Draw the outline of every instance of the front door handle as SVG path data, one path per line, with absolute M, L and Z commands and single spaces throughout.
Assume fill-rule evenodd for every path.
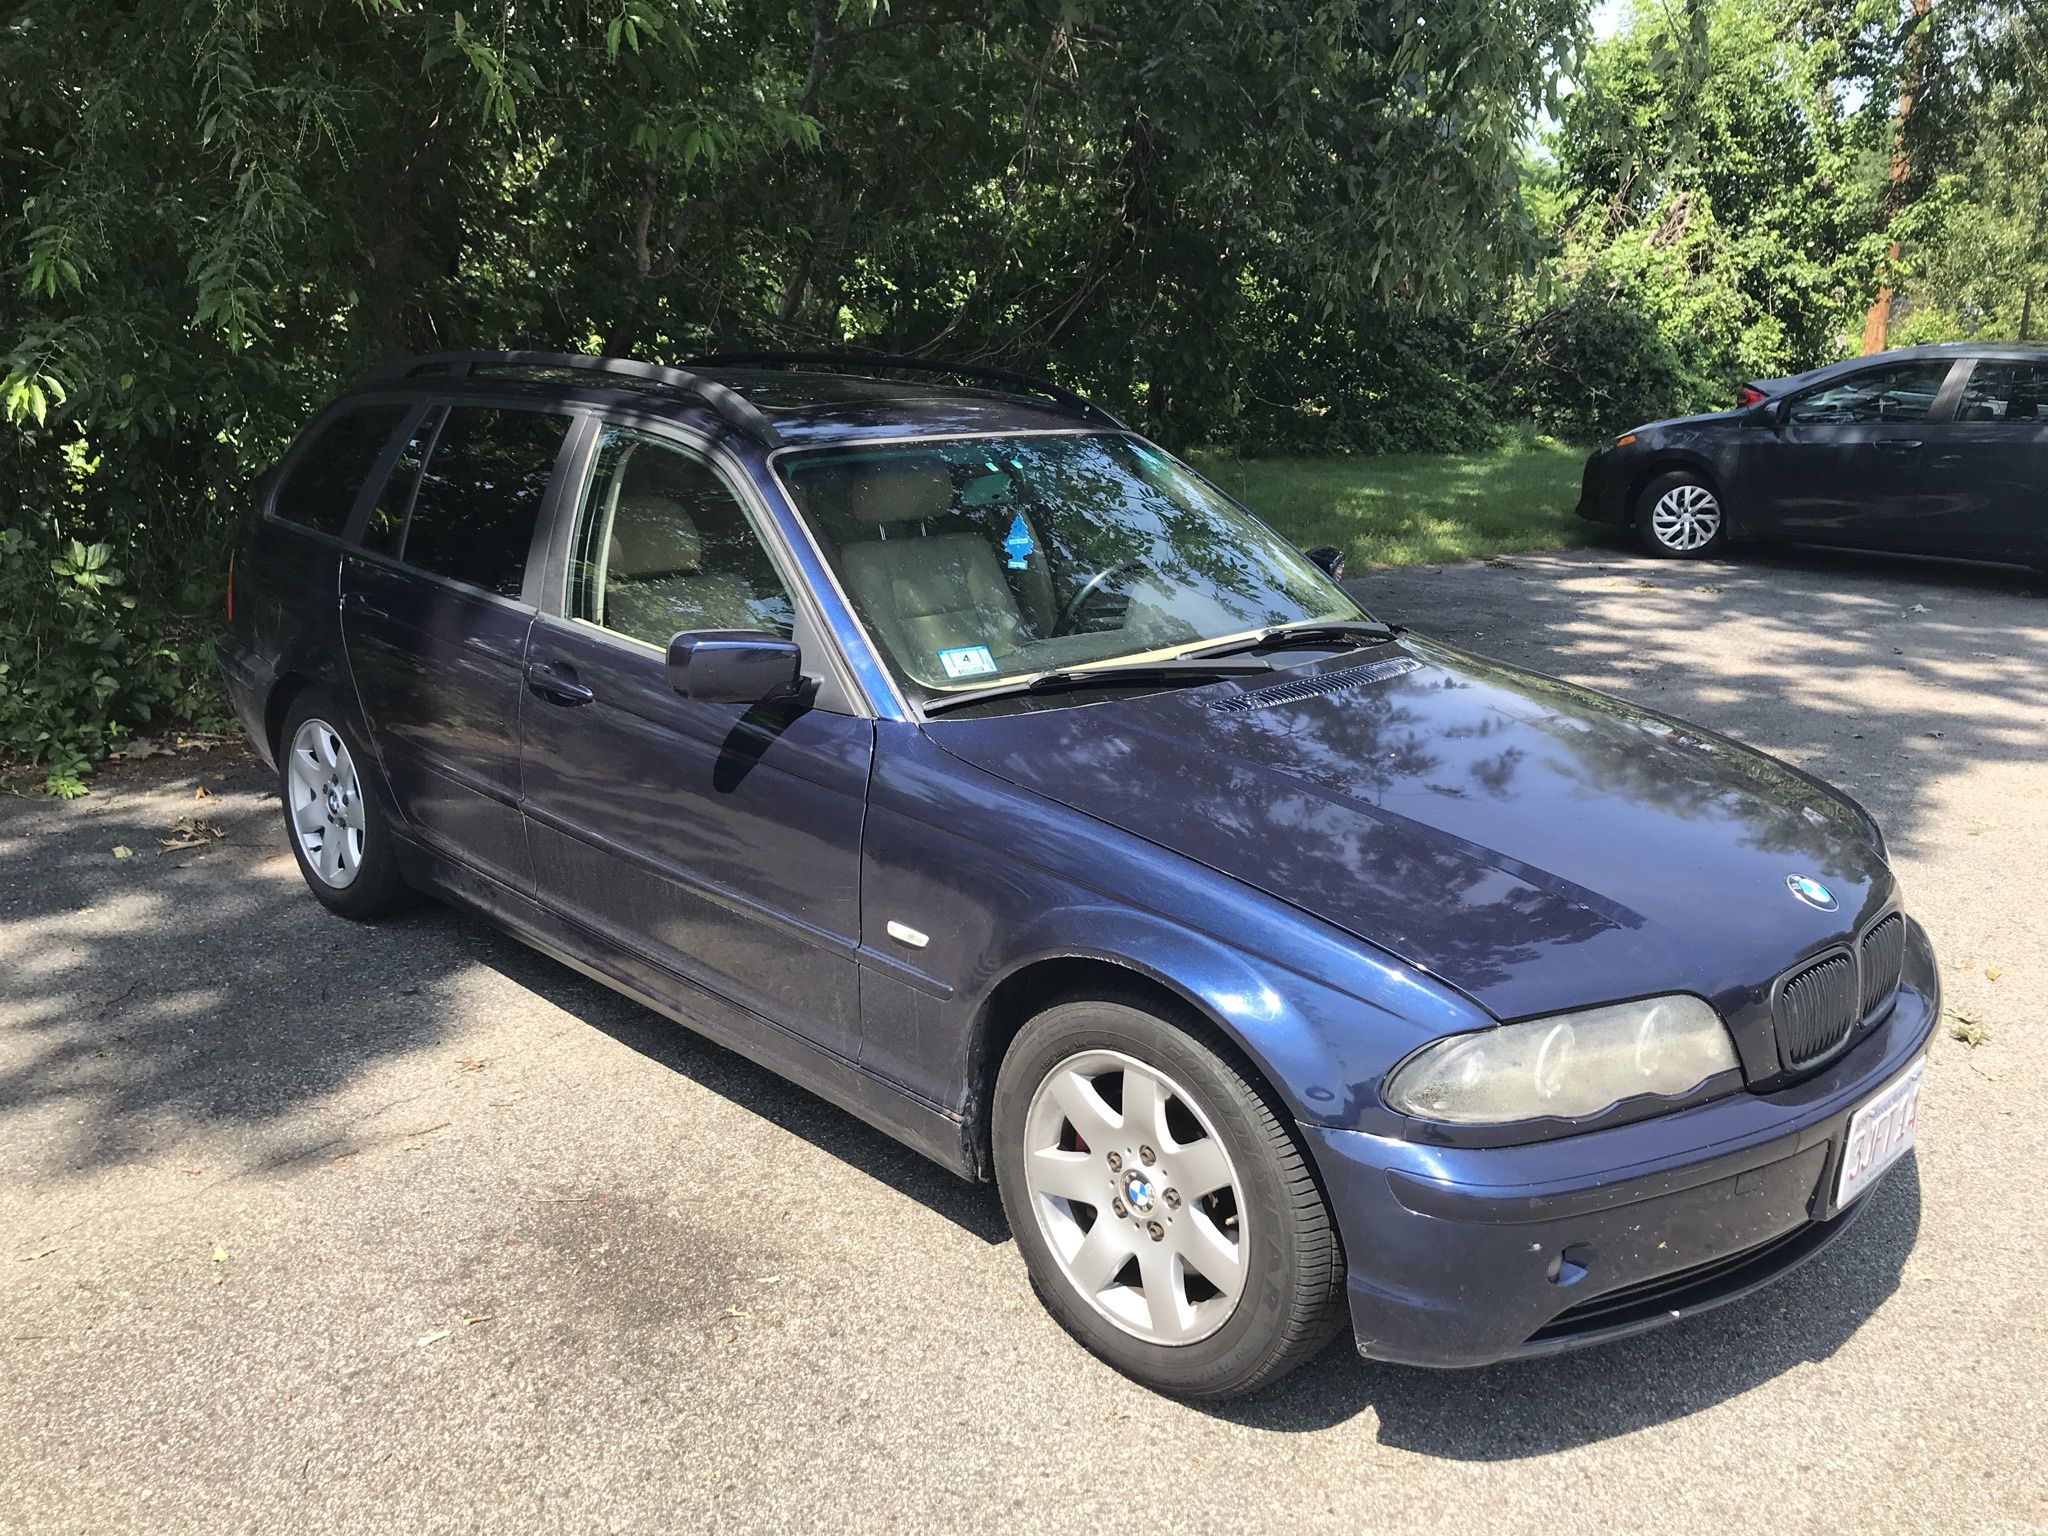
M 579 705 L 591 702 L 595 696 L 593 690 L 577 681 L 573 668 L 541 663 L 530 666 L 527 673 L 527 685 L 534 694 L 553 703 L 564 705 Z

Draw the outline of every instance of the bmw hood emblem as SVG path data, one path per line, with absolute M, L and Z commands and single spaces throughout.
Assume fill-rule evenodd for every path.
M 1793 896 L 1808 905 L 1822 911 L 1835 911 L 1839 902 L 1828 888 L 1810 877 L 1800 874 L 1791 874 L 1786 877 L 1787 886 Z

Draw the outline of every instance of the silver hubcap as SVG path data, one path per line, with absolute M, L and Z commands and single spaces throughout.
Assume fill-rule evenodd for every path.
M 1245 1285 L 1245 1220 L 1235 1167 L 1203 1108 L 1166 1075 L 1118 1051 L 1095 1050 L 1072 1056 L 1051 1070 L 1033 1095 L 1026 1121 L 1025 1173 L 1030 1207 L 1067 1280 L 1095 1311 L 1126 1332 L 1152 1343 L 1185 1346 L 1213 1334 L 1233 1313 Z
M 286 777 L 288 818 L 305 863 L 325 885 L 338 889 L 350 885 L 358 873 L 364 856 L 366 825 L 360 780 L 347 747 L 331 724 L 313 717 L 301 724 L 290 746 Z
M 1652 509 L 1652 527 L 1655 537 L 1666 548 L 1682 552 L 1698 550 L 1713 540 L 1721 529 L 1722 515 L 1717 498 L 1704 486 L 1688 484 L 1673 487 L 1659 498 Z

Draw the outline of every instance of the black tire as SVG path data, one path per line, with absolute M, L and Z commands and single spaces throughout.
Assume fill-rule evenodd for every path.
M 1345 1322 L 1345 1266 L 1340 1240 L 1316 1178 L 1284 1115 L 1268 1102 L 1243 1056 L 1206 1023 L 1192 1016 L 1161 1017 L 1152 1000 L 1107 998 L 1057 1003 L 1025 1024 L 999 1068 L 992 1112 L 993 1161 L 1006 1214 L 1040 1300 L 1076 1339 L 1110 1365 L 1148 1387 L 1181 1398 L 1214 1400 L 1243 1395 L 1271 1383 L 1319 1353 Z M 1235 1225 L 1243 1281 L 1223 1320 L 1204 1338 L 1172 1344 L 1148 1341 L 1111 1320 L 1067 1274 L 1048 1237 L 1024 1173 L 1034 1096 L 1053 1070 L 1088 1052 L 1115 1052 L 1166 1078 L 1208 1123 L 1233 1169 L 1244 1215 Z M 1122 1220 L 1139 1225 L 1132 1239 L 1142 1247 L 1144 1224 L 1130 1206 Z M 1118 1221 L 1106 1206 L 1095 1209 L 1092 1221 Z M 1118 1188 L 1105 1165 L 1104 1200 Z M 1160 1172 L 1169 1173 L 1173 1154 L 1162 1149 Z M 1170 1188 L 1149 1210 L 1163 1215 Z M 1183 1270 L 1182 1295 L 1193 1294 Z
M 375 761 L 345 714 L 323 691 L 308 688 L 293 700 L 280 731 L 277 747 L 280 797 L 287 840 L 309 889 L 328 909 L 351 919 L 367 921 L 384 917 L 413 904 L 416 898 L 401 876 L 389 820 L 377 788 Z M 293 762 L 299 735 L 310 724 L 324 728 L 338 739 L 354 771 L 355 795 L 344 799 L 345 812 L 360 815 L 360 849 L 347 880 L 342 885 L 320 871 L 295 825 Z M 337 835 L 333 829 L 322 828 L 323 839 Z
M 1640 542 L 1649 553 L 1664 558 L 1697 559 L 1718 554 L 1727 544 L 1727 515 L 1718 490 L 1698 473 L 1681 470 L 1663 474 L 1648 482 L 1637 498 L 1633 521 Z M 1668 497 L 1675 500 L 1661 520 L 1659 514 Z M 1701 538 L 1706 519 L 1711 519 L 1711 535 Z

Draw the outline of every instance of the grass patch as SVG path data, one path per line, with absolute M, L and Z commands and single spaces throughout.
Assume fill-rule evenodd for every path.
M 1585 451 L 1545 438 L 1529 438 L 1474 453 L 1301 458 L 1241 459 L 1218 455 L 1199 457 L 1199 468 L 1301 548 L 1330 544 L 1343 550 L 1352 568 L 1436 563 L 1501 555 L 1532 549 L 1581 546 L 1598 541 L 1600 526 L 1578 518 L 1574 512 Z

